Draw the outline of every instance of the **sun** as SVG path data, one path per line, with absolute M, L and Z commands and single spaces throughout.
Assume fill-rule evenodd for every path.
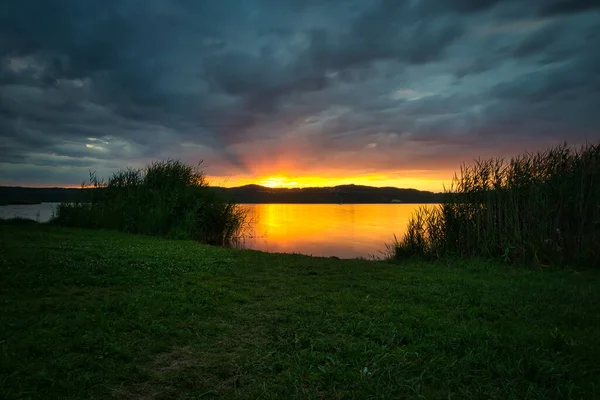
M 284 176 L 272 176 L 264 179 L 258 182 L 258 184 L 266 187 L 273 188 L 295 187 L 299 184 L 296 182 L 291 180 Z

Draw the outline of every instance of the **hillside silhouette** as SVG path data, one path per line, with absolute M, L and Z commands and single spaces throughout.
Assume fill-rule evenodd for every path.
M 218 191 L 233 201 L 239 203 L 257 204 L 262 203 L 338 203 L 368 204 L 387 203 L 440 203 L 441 194 L 413 189 L 386 187 L 381 188 L 357 185 L 344 185 L 332 187 L 286 188 L 270 188 L 258 185 L 246 185 L 232 188 L 213 187 Z M 19 204 L 49 202 L 64 202 L 75 201 L 82 198 L 82 191 L 87 189 L 69 188 L 38 188 L 3 186 L 0 189 L 0 204 Z

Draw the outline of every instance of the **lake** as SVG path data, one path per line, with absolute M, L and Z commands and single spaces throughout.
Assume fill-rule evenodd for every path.
M 421 205 L 415 204 L 254 204 L 242 206 L 248 209 L 251 222 L 246 236 L 240 247 L 271 252 L 300 253 L 316 256 L 336 256 L 341 258 L 370 257 L 382 257 L 386 243 L 392 243 L 394 234 L 400 239 L 403 236 L 409 219 L 413 211 Z M 56 203 L 44 203 L 37 205 L 0 206 L 0 218 L 23 217 L 45 222 L 51 218 Z
M 42 204 L 28 205 L 16 205 L 0 206 L 0 218 L 13 218 L 18 217 L 31 219 L 40 222 L 48 222 L 52 217 L 56 207 L 60 203 L 40 203 Z

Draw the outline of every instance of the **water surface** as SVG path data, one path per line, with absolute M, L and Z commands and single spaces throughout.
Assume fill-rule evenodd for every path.
M 39 222 L 46 222 L 50 220 L 55 212 L 56 206 L 60 203 L 40 203 L 42 204 L 26 205 L 16 205 L 0 206 L 0 218 L 8 219 L 11 218 L 25 218 L 35 220 Z
M 249 238 L 245 239 L 244 247 L 263 251 L 307 254 L 317 256 L 336 256 L 342 258 L 367 257 L 381 257 L 385 249 L 385 244 L 394 241 L 394 233 L 399 239 L 403 237 L 410 215 L 421 205 L 409 204 L 258 204 L 254 205 L 243 205 L 249 209 L 249 215 L 252 221 Z
M 394 234 L 399 238 L 403 238 L 410 215 L 420 205 L 408 204 L 255 204 L 242 206 L 248 209 L 251 223 L 241 247 L 271 252 L 297 253 L 318 256 L 336 256 L 342 258 L 369 257 L 381 257 L 385 249 L 385 244 L 394 241 Z M 38 205 L 24 205 L 0 206 L 0 218 L 22 217 L 44 222 L 50 219 L 58 203 L 43 203 Z

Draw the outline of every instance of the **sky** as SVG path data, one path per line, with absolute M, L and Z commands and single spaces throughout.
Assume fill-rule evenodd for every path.
M 212 184 L 226 186 L 256 183 L 272 186 L 329 186 L 349 183 L 440 190 L 462 163 L 481 157 L 506 157 L 563 143 L 576 144 L 600 141 L 600 3 L 596 0 L 205 0 L 0 0 L 0 185 L 43 186 L 79 186 L 93 170 L 102 177 L 122 167 L 141 167 L 154 160 L 177 159 L 202 165 Z

